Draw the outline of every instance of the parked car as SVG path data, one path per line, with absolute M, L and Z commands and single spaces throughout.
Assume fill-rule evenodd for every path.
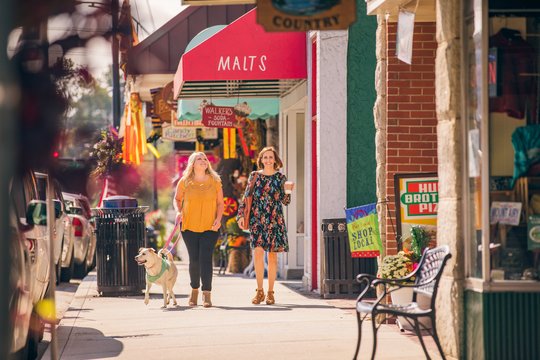
M 67 282 L 71 279 L 74 270 L 73 253 L 73 243 L 69 235 L 71 229 L 71 223 L 69 219 L 59 183 L 53 179 L 54 196 L 53 200 L 55 204 L 55 210 L 57 215 L 54 226 L 54 238 L 52 242 L 54 246 L 54 258 L 57 283 L 61 280 Z M 45 201 L 47 192 L 47 181 L 48 175 L 40 172 L 36 172 L 38 195 L 40 200 Z
M 9 311 L 10 318 L 12 321 L 11 352 L 22 352 L 27 343 L 32 311 L 32 285 L 33 287 L 31 268 L 30 257 L 25 238 L 24 232 L 20 230 L 19 221 L 12 206 L 10 209 L 10 222 L 9 226 L 10 232 L 9 243 L 10 265 L 10 277 L 8 293 L 10 306 Z
M 9 210 L 10 220 L 10 239 L 9 243 L 10 261 L 10 289 L 8 289 L 11 320 L 13 318 L 11 352 L 14 358 L 21 359 L 32 359 L 37 357 L 37 350 L 38 342 L 43 338 L 44 325 L 38 315 L 33 311 L 36 304 L 44 298 L 49 284 L 49 244 L 47 236 L 46 215 L 46 208 L 38 198 L 35 176 L 30 170 L 11 180 L 10 192 L 11 206 Z
M 75 276 L 82 279 L 95 264 L 96 238 L 95 225 L 88 198 L 83 195 L 63 192 L 62 194 L 64 198 L 69 218 L 71 222 L 70 240 L 73 244 L 74 250 Z

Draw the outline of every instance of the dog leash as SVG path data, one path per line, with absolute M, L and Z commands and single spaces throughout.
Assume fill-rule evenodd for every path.
M 169 246 L 175 234 L 181 223 L 181 221 L 180 221 L 175 224 L 175 225 L 166 242 L 164 246 L 160 252 L 163 251 L 170 252 Z M 181 235 L 181 231 L 180 231 L 176 240 L 175 240 L 171 249 L 175 247 L 178 241 L 182 236 Z

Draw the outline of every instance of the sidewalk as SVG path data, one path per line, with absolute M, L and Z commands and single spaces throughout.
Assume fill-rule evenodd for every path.
M 90 273 L 82 282 L 58 327 L 58 349 L 61 359 L 98 359 L 109 358 L 132 359 L 257 359 L 351 359 L 354 353 L 357 336 L 357 328 L 352 301 L 338 302 L 344 309 L 333 307 L 332 302 L 311 295 L 305 296 L 280 282 L 275 285 L 276 305 L 251 305 L 251 299 L 254 294 L 255 280 L 236 275 L 214 275 L 212 297 L 214 308 L 205 309 L 201 306 L 189 308 L 186 301 L 189 288 L 187 264 L 179 262 L 179 276 L 175 289 L 179 306 L 161 309 L 162 301 L 161 287 L 153 286 L 150 304 L 144 306 L 143 296 L 121 297 L 99 297 L 97 293 L 96 273 Z M 377 359 L 423 359 L 424 355 L 420 345 L 410 337 L 400 334 L 396 325 L 384 325 L 379 329 Z M 369 321 L 364 324 L 361 358 L 370 358 L 372 341 L 371 326 Z M 48 349 L 42 359 L 51 359 Z

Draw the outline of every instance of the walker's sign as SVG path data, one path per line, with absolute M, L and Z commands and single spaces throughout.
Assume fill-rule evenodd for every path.
M 235 127 L 236 121 L 234 110 L 234 107 L 220 106 L 206 105 L 202 110 L 202 122 L 204 126 L 209 127 L 230 128 Z
M 348 29 L 349 26 L 356 21 L 356 1 L 344 0 L 257 0 L 257 22 L 261 25 L 268 31 L 287 31 L 331 30 Z

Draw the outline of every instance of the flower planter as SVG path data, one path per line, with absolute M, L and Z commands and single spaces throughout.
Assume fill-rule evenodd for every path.
M 413 288 L 401 288 L 390 293 L 393 304 L 404 304 L 411 303 L 413 296 Z M 426 309 L 430 307 L 430 298 L 424 295 L 418 294 L 417 297 L 417 301 L 421 309 Z M 409 323 L 404 317 L 398 316 L 397 320 L 399 323 L 400 329 L 414 331 L 413 327 Z M 429 329 L 431 328 L 431 320 L 427 317 L 420 320 L 421 325 Z

